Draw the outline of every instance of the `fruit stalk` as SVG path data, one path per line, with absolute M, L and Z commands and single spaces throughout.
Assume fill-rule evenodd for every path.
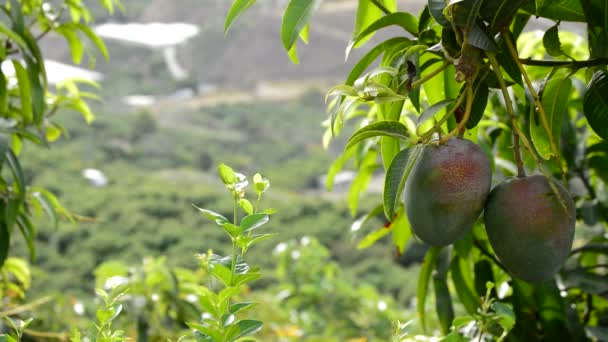
M 569 215 L 567 205 L 564 199 L 561 195 L 556 185 L 553 181 L 551 175 L 544 167 L 532 146 L 517 124 L 511 102 L 505 82 L 500 71 L 498 63 L 494 54 L 490 52 L 486 52 L 486 53 L 499 82 L 506 104 L 512 123 L 512 128 L 526 148 L 530 153 L 542 174 L 546 176 L 549 181 L 549 184 L 553 192 L 557 197 L 565 212 Z M 517 164 L 521 165 L 523 171 L 523 164 Z M 516 154 L 520 154 L 518 150 Z M 561 175 L 565 178 L 564 174 Z M 520 163 L 521 163 L 521 156 L 520 159 Z
M 457 133 L 463 131 L 464 128 L 470 116 L 471 111 L 473 102 L 473 86 L 472 82 L 468 82 L 466 86 L 466 94 L 467 100 L 465 108 L 465 112 L 463 117 L 458 124 L 458 126 L 452 131 L 448 133 L 448 134 L 441 138 L 440 144 L 444 143 L 453 136 Z
M 415 88 L 421 85 L 425 82 L 431 79 L 444 70 L 452 63 L 446 62 L 444 62 L 442 66 L 434 70 L 430 73 L 428 74 L 416 81 L 411 84 L 411 89 Z
M 513 138 L 513 152 L 517 167 L 519 178 L 525 177 L 525 170 L 523 166 L 523 162 L 521 156 L 520 145 L 519 143 L 521 138 L 521 140 L 532 155 L 536 163 L 540 165 L 538 160 L 529 142 L 517 124 L 511 100 L 504 79 L 501 74 L 499 65 L 494 54 L 489 52 L 486 52 L 488 58 L 492 66 L 492 68 L 497 77 L 505 102 L 508 114 L 510 119 Z
M 504 34 L 503 36 L 508 49 L 519 69 L 534 100 L 536 109 L 539 113 L 543 127 L 548 137 L 549 142 L 559 168 L 564 184 L 566 183 L 565 171 L 562 166 L 560 154 L 548 123 L 547 115 L 541 100 L 523 66 L 519 60 L 519 56 L 513 42 L 508 34 Z
M 440 126 L 448 120 L 450 116 L 454 113 L 457 108 L 459 108 L 463 101 L 466 95 L 466 92 L 463 92 L 456 100 L 454 105 L 436 124 L 425 133 L 421 136 L 420 141 L 424 141 L 430 138 L 433 133 L 440 128 Z

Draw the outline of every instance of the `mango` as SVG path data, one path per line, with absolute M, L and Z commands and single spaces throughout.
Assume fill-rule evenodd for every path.
M 559 193 L 563 204 L 552 189 L 547 178 L 541 174 L 527 177 L 507 179 L 492 190 L 486 204 L 484 217 L 486 230 L 491 244 L 497 257 L 511 274 L 523 280 L 530 282 L 541 282 L 551 279 L 559 270 L 566 259 L 572 246 L 576 219 L 575 206 L 573 201 L 567 190 L 556 181 L 552 181 Z
M 453 243 L 463 236 L 474 224 L 480 215 L 491 187 L 491 181 L 492 171 L 489 159 L 480 147 L 470 141 L 458 138 L 452 138 L 443 144 L 437 144 L 431 143 L 423 147 L 406 181 L 404 192 L 404 202 L 406 213 L 413 231 L 423 241 L 432 245 L 447 245 Z

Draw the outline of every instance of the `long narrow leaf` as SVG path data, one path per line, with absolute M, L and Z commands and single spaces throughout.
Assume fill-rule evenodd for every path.
M 435 267 L 438 256 L 442 249 L 440 246 L 433 246 L 426 253 L 420 272 L 417 289 L 417 311 L 422 328 L 426 333 L 426 320 L 425 305 L 432 272 Z
M 402 123 L 395 121 L 377 121 L 358 130 L 350 137 L 345 147 L 346 151 L 361 141 L 376 136 L 389 136 L 399 139 L 408 140 L 408 132 L 406 127 Z
M 231 6 L 226 17 L 224 28 L 224 33 L 227 34 L 229 30 L 237 18 L 241 15 L 252 5 L 257 1 L 255 0 L 235 0 Z

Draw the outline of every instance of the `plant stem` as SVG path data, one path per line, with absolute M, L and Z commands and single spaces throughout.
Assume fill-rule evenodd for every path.
M 551 177 L 550 173 L 544 169 L 543 165 L 529 141 L 516 123 L 511 100 L 503 77 L 500 71 L 499 65 L 494 54 L 489 52 L 485 52 L 492 66 L 492 68 L 497 77 L 499 83 L 504 97 L 509 114 L 512 118 L 512 129 L 515 130 L 521 141 L 528 150 L 542 173 L 546 178 L 552 191 L 555 195 L 568 216 L 571 216 L 566 204 L 562 196 Z
M 561 164 L 561 160 L 560 153 L 558 149 L 551 129 L 549 125 L 545 109 L 540 98 L 523 66 L 519 61 L 519 56 L 512 40 L 508 34 L 503 36 L 508 49 L 516 63 L 527 85 L 529 90 L 532 95 L 544 129 L 548 137 L 549 142 L 562 176 L 562 181 L 566 184 L 566 179 L 565 172 Z
M 45 304 L 49 302 L 53 299 L 52 297 L 48 296 L 49 297 L 44 297 L 30 303 L 26 304 L 10 309 L 9 310 L 0 312 L 0 318 L 14 315 L 28 311 L 41 305 Z
M 371 0 L 372 3 L 386 15 L 393 13 L 385 7 L 380 0 Z
M 440 139 L 440 143 L 444 143 L 450 138 L 457 133 L 463 131 L 464 128 L 470 116 L 473 100 L 473 83 L 469 82 L 466 86 L 467 101 L 466 103 L 464 116 L 455 129 Z
M 570 61 L 534 60 L 530 58 L 523 59 L 519 59 L 520 63 L 525 65 L 545 67 L 566 67 L 576 69 L 595 66 L 599 66 L 608 64 L 608 58 L 597 58 L 581 61 Z
M 25 329 L 27 330 L 24 330 L 25 335 L 36 337 L 44 339 L 56 339 L 62 341 L 68 341 L 69 339 L 70 334 L 66 332 L 59 333 L 47 332 L 37 331 L 29 329 Z
M 485 52 L 488 58 L 499 83 L 510 119 L 513 138 L 513 151 L 515 160 L 517 165 L 518 175 L 520 178 L 525 176 L 525 172 L 521 155 L 519 141 L 521 140 L 533 156 L 537 164 L 541 163 L 537 158 L 529 142 L 520 129 L 517 123 L 515 116 L 512 102 L 508 92 L 506 84 L 502 76 L 498 62 L 494 54 L 489 52 Z
M 425 82 L 431 79 L 438 74 L 447 68 L 451 63 L 447 62 L 444 62 L 442 66 L 434 70 L 430 73 L 426 75 L 418 80 L 412 83 L 411 86 L 412 89 L 422 85 Z
M 232 243 L 232 251 L 231 268 L 231 272 L 230 285 L 234 284 L 235 273 L 236 269 L 237 257 L 238 250 L 237 249 L 237 244 L 234 237 L 231 239 Z M 237 225 L 238 221 L 238 195 L 234 193 L 234 201 L 233 218 L 233 222 L 235 226 Z
M 429 138 L 443 123 L 448 120 L 448 119 L 455 111 L 461 104 L 465 97 L 466 93 L 462 93 L 457 99 L 453 107 L 437 122 L 434 126 L 421 136 L 420 140 L 424 140 Z M 417 130 L 417 134 L 420 135 L 418 132 L 418 128 Z

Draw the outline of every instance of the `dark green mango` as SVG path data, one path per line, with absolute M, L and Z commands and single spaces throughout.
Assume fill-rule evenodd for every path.
M 404 194 L 404 202 L 408 219 L 415 234 L 423 241 L 432 245 L 447 245 L 453 243 L 463 236 L 473 225 L 483 210 L 484 204 L 491 187 L 491 178 L 492 172 L 489 159 L 480 147 L 470 141 L 457 138 L 451 138 L 446 143 L 439 145 L 432 143 L 424 146 L 406 182 Z
M 567 257 L 572 246 L 575 224 L 575 206 L 571 197 L 564 187 L 557 182 L 553 181 L 564 203 L 560 203 L 559 199 L 553 191 L 547 177 L 540 175 L 508 179 L 494 188 L 488 198 L 485 209 L 485 225 L 489 240 L 498 258 L 512 275 L 529 282 L 542 282 L 551 278 L 561 267 Z

